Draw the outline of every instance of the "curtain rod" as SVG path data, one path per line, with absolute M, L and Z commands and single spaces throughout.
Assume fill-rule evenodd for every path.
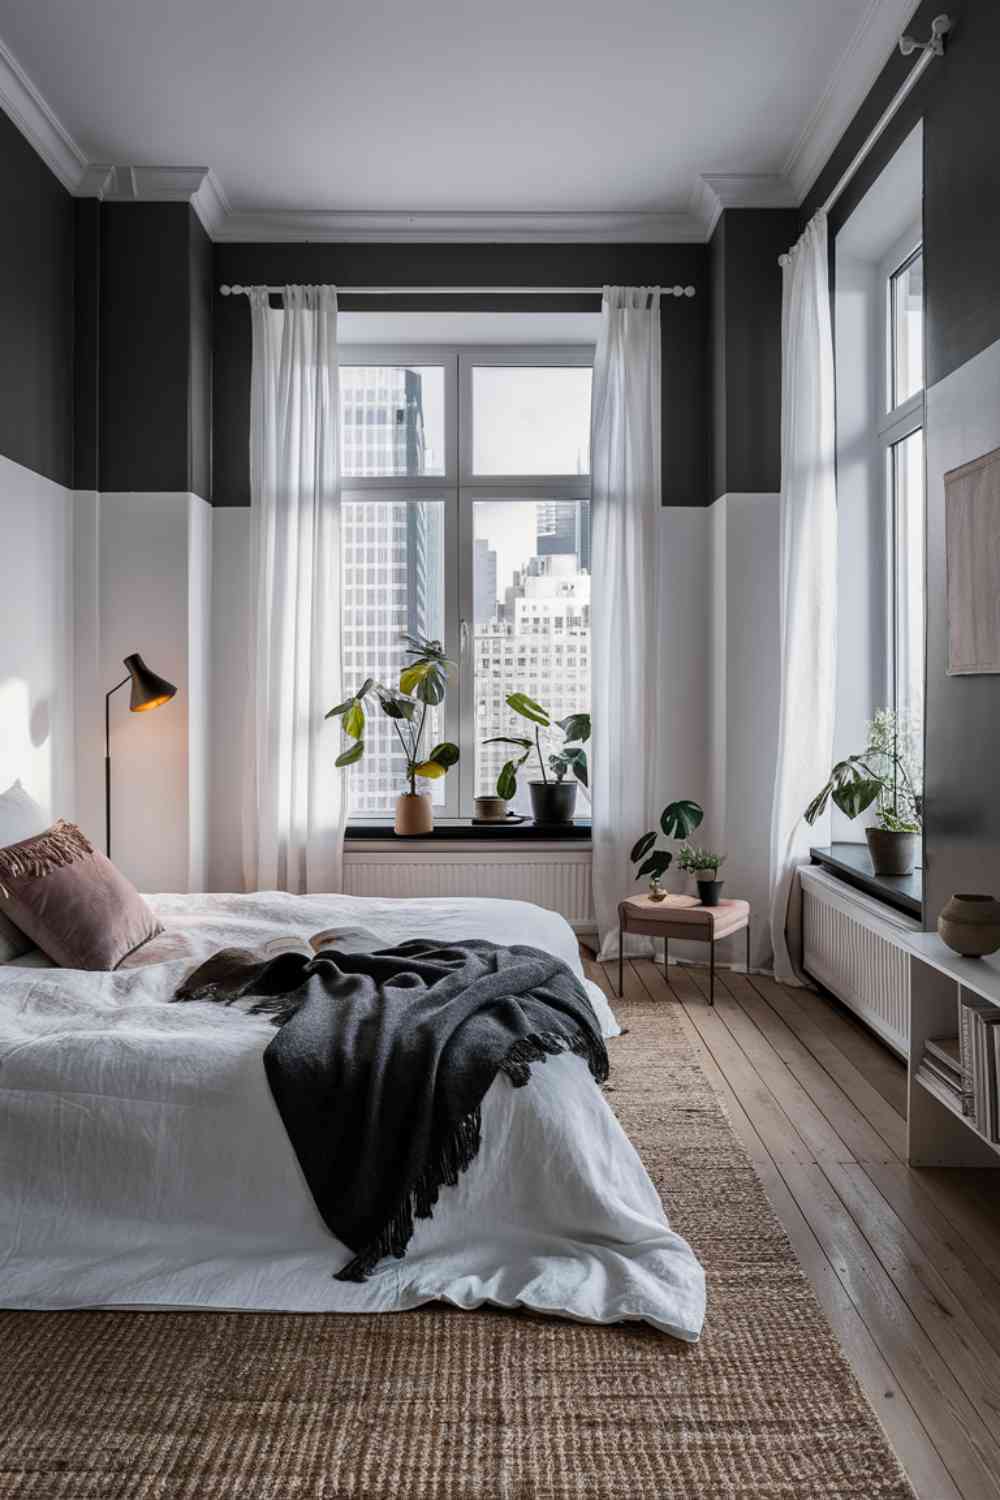
M 827 214 L 846 189 L 869 154 L 918 81 L 934 59 L 944 54 L 944 38 L 952 28 L 951 18 L 943 13 L 933 20 L 930 40 L 922 44 L 905 34 L 900 40 L 900 50 L 905 57 L 919 49 L 922 53 L 919 61 L 915 64 L 822 206 L 823 212 Z
M 335 290 L 340 294 L 355 296 L 457 296 L 562 296 L 575 295 L 602 296 L 603 287 L 462 287 L 336 286 Z M 671 287 L 650 287 L 645 289 L 667 296 L 693 298 L 696 294 L 696 287 L 675 285 Z M 252 288 L 237 284 L 224 284 L 219 287 L 222 296 L 248 295 Z M 281 286 L 267 286 L 268 294 L 280 295 L 285 289 Z

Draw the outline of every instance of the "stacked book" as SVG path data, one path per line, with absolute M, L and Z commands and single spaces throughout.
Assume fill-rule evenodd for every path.
M 971 1093 L 967 1093 L 965 1088 L 959 1037 L 955 1035 L 927 1039 L 918 1075 L 927 1089 L 951 1108 L 967 1115 L 971 1112 Z
M 968 1117 L 980 1133 L 990 1141 L 1000 1143 L 1000 1102 L 998 1098 L 998 1078 L 1000 1074 L 1000 1008 L 983 999 L 963 993 L 959 1007 L 959 1032 L 957 1037 L 928 1038 L 917 1075 L 926 1088 L 950 1107 Z

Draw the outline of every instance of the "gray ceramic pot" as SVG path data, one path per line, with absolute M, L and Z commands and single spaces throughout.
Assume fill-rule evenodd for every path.
M 725 881 L 719 880 L 699 880 L 697 882 L 697 888 L 701 905 L 708 907 L 717 907 L 720 901 L 721 891 Z
M 529 783 L 533 817 L 536 824 L 564 824 L 572 822 L 575 810 L 576 793 L 577 789 L 576 781 L 553 781 L 545 782 L 533 781 Z
M 901 833 L 878 828 L 868 827 L 865 832 L 875 875 L 894 876 L 910 874 L 914 867 L 919 835 L 915 833 Z
M 1000 903 L 990 895 L 964 893 L 953 895 L 946 903 L 938 919 L 937 930 L 942 939 L 954 952 L 967 957 L 982 957 L 1000 949 Z

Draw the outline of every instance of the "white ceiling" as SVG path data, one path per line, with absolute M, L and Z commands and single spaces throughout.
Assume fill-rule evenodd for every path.
M 327 0 L 243 0 L 240 5 L 192 0 L 1 0 L 0 35 L 23 85 L 52 116 L 84 163 L 209 166 L 231 210 L 238 214 L 358 212 L 404 214 L 686 214 L 707 177 L 723 173 L 720 197 L 749 175 L 757 200 L 796 202 L 823 159 L 834 107 L 848 118 L 885 60 L 916 0 L 565 0 L 509 0 L 503 5 L 434 0 L 345 5 Z

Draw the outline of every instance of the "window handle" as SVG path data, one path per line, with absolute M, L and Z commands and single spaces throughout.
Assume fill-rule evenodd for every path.
M 469 621 L 463 618 L 460 622 L 460 657 L 464 659 L 470 643 L 471 634 Z

